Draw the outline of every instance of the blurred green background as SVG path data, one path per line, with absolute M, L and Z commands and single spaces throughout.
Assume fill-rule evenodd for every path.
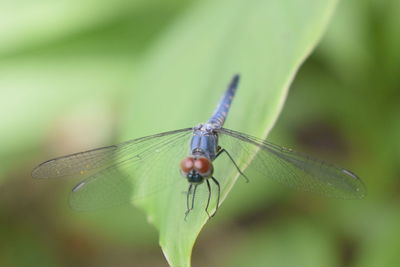
M 0 266 L 167 266 L 158 244 L 157 233 L 147 222 L 143 213 L 134 208 L 122 207 L 104 211 L 85 213 L 70 211 L 66 201 L 69 190 L 76 181 L 32 181 L 30 172 L 36 164 L 50 157 L 108 144 L 118 137 L 119 117 L 127 90 L 143 90 L 130 85 L 138 64 L 161 34 L 177 20 L 194 3 L 180 0 L 167 1 L 48 1 L 0 3 L 0 141 Z M 293 83 L 281 115 L 268 140 L 332 161 L 357 173 L 368 186 L 368 197 L 362 200 L 350 201 L 323 198 L 280 188 L 263 192 L 255 181 L 248 184 L 238 182 L 215 218 L 206 225 L 195 246 L 192 261 L 194 266 L 400 266 L 400 135 L 399 102 L 400 66 L 399 1 L 358 0 L 341 2 L 322 41 L 301 68 Z

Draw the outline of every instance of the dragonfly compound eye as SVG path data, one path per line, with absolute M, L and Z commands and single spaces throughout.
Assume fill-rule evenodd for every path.
M 194 165 L 194 159 L 191 157 L 185 157 L 180 163 L 180 168 L 183 175 L 185 176 L 193 169 Z
M 211 163 L 210 160 L 204 157 L 200 157 L 194 160 L 194 168 L 200 175 L 204 177 L 208 177 L 211 176 L 213 168 Z

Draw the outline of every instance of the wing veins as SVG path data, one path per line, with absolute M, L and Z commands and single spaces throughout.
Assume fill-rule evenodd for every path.
M 78 174 L 85 174 L 89 171 L 108 168 L 114 162 L 124 158 L 132 149 L 136 149 L 138 145 L 138 150 L 144 149 L 139 145 L 147 143 L 145 141 L 165 136 L 172 136 L 175 134 L 187 132 L 193 129 L 191 128 L 185 128 L 183 129 L 160 133 L 127 141 L 116 145 L 107 146 L 67 155 L 48 160 L 40 164 L 33 170 L 32 175 L 35 178 L 48 178 L 68 176 L 72 176 Z M 147 151 L 142 151 L 139 153 L 144 153 Z M 152 146 L 158 143 L 156 141 Z
M 321 192 L 335 197 L 341 193 L 345 198 L 352 197 L 363 197 L 365 193 L 365 189 L 361 180 L 355 175 L 347 170 L 321 160 L 313 158 L 307 155 L 276 145 L 264 140 L 228 129 L 222 128 L 216 132 L 241 140 L 258 148 L 261 150 L 252 152 L 256 156 L 255 160 L 262 165 L 261 168 L 272 174 L 276 173 L 279 179 L 287 185 L 298 187 L 305 191 Z M 276 163 L 280 165 L 282 169 L 290 177 L 286 177 L 281 173 L 277 173 L 272 167 L 272 173 L 267 163 Z M 248 154 L 252 154 L 242 143 L 241 147 L 245 149 Z M 264 175 L 266 173 L 259 171 Z

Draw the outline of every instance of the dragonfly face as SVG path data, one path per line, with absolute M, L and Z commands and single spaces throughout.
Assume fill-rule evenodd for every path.
M 189 183 L 194 184 L 198 184 L 203 183 L 205 178 L 206 179 L 211 177 L 213 172 L 213 166 L 210 160 L 207 158 L 203 156 L 188 156 L 183 159 L 180 164 L 180 171 L 183 176 L 187 178 Z

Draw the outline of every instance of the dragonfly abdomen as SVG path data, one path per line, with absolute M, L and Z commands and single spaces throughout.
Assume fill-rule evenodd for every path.
M 239 81 L 239 75 L 235 75 L 232 79 L 229 85 L 221 99 L 218 104 L 216 109 L 211 117 L 208 121 L 208 123 L 215 125 L 221 126 L 223 125 L 230 107 L 233 98 Z

